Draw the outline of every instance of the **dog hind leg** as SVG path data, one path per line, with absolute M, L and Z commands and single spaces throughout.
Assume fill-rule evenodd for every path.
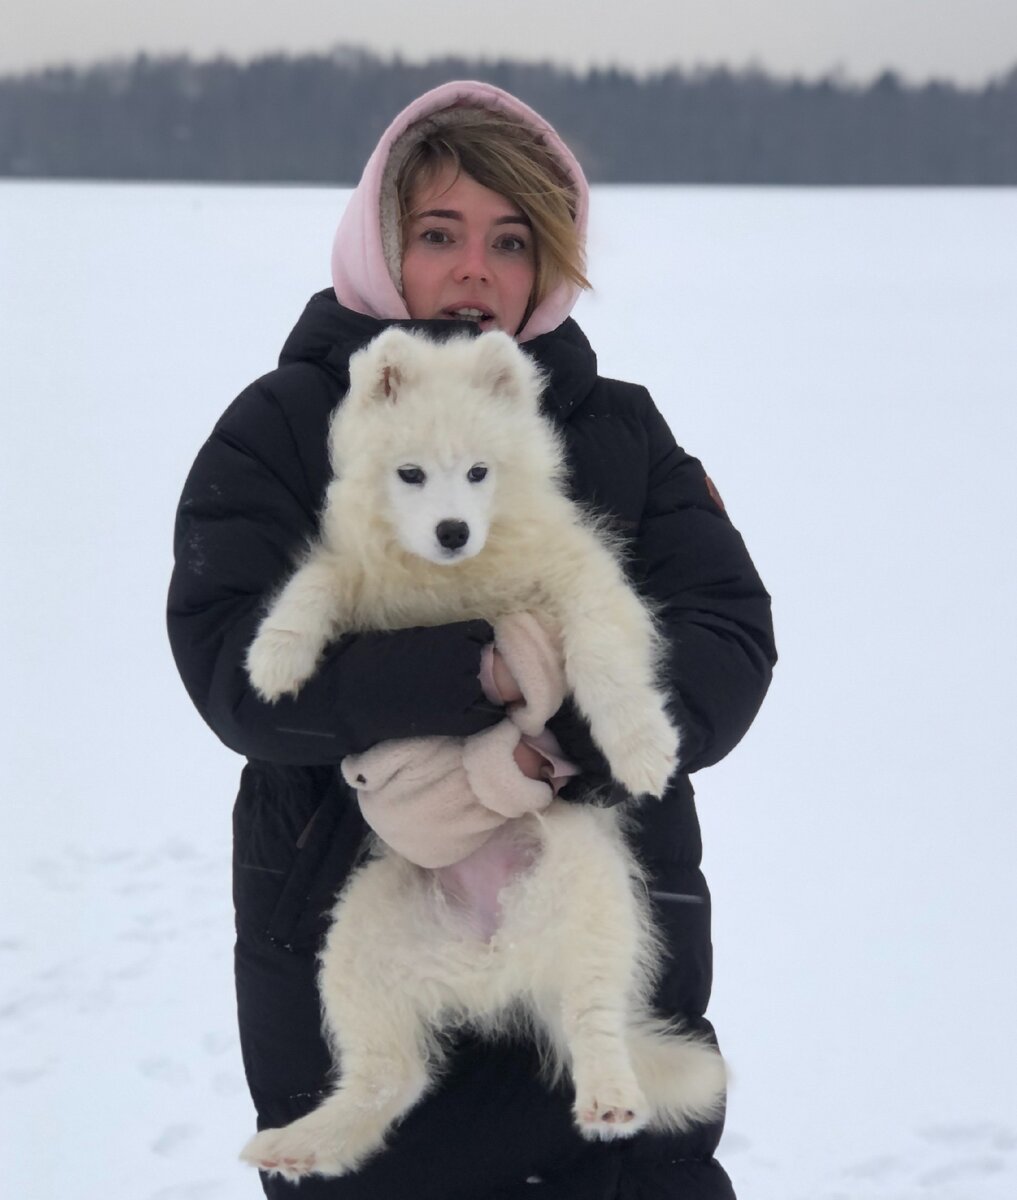
M 422 1052 L 423 1028 L 411 1005 L 398 995 L 386 997 L 347 978 L 342 998 L 323 996 L 338 1047 L 341 1074 L 337 1087 L 315 1110 L 283 1128 L 259 1132 L 246 1146 L 240 1157 L 262 1169 L 295 1180 L 307 1175 L 338 1176 L 351 1171 L 382 1146 L 387 1130 L 419 1100 L 431 1082 L 428 1061 Z
M 560 813 L 552 824 L 554 844 L 547 846 L 544 879 L 555 889 L 552 967 L 543 982 L 550 995 L 558 994 L 559 1012 L 542 1014 L 563 1059 L 569 1063 L 575 1090 L 574 1119 L 581 1133 L 592 1140 L 630 1136 L 646 1124 L 652 1115 L 630 1059 L 626 1037 L 641 964 L 645 958 L 642 919 L 633 893 L 625 858 L 614 841 L 597 827 L 601 817 L 578 810 Z
M 663 1021 L 649 1017 L 633 1024 L 628 1031 L 627 1043 L 636 1075 L 653 1111 L 651 1128 L 682 1131 L 697 1123 L 716 1119 L 722 1113 L 725 1101 L 726 1071 L 724 1060 L 714 1045 L 702 1038 L 686 1033 Z
M 342 897 L 322 956 L 319 982 L 325 1030 L 341 1070 L 337 1087 L 314 1111 L 283 1128 L 261 1131 L 245 1147 L 240 1157 L 264 1170 L 295 1180 L 307 1175 L 338 1176 L 355 1169 L 382 1146 L 388 1129 L 418 1101 L 429 1086 L 438 1055 L 418 1000 L 412 927 L 402 925 L 398 914 L 407 912 L 408 901 L 392 896 L 395 877 L 389 861 L 371 862 L 352 879 Z

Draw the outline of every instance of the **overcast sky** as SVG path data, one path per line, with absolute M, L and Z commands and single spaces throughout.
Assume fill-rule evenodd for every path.
M 1017 64 L 1017 0 L 575 0 L 510 0 L 485 6 L 460 0 L 287 0 L 3 0 L 0 72 L 65 62 L 84 62 L 108 56 L 187 51 L 202 58 L 221 52 L 241 59 L 276 50 L 323 52 L 342 42 L 419 59 L 443 53 L 547 59 L 581 67 L 596 63 L 650 69 L 674 64 L 723 63 L 738 66 L 755 61 L 776 73 L 815 76 L 839 65 L 852 78 L 866 79 L 887 66 L 916 81 L 934 76 L 974 84 Z

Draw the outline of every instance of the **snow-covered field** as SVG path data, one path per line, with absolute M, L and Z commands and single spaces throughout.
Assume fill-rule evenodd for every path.
M 1017 194 L 1013 191 L 834 191 L 614 188 L 596 192 L 590 271 L 598 290 L 578 310 L 605 373 L 649 384 L 683 444 L 704 459 L 774 596 L 782 662 L 757 725 L 731 759 L 696 779 L 716 914 L 714 1018 L 736 1075 L 723 1158 L 745 1200 L 1011 1200 L 1017 1193 L 1015 882 L 1017 775 L 1011 739 L 1017 711 L 1017 335 Z M 190 461 L 220 411 L 249 380 L 268 370 L 309 293 L 327 285 L 330 236 L 345 193 L 321 189 L 7 183 L 0 183 L 0 528 L 7 581 L 2 591 L 3 669 L 0 987 L 0 1118 L 5 1137 L 3 1192 L 20 1200 L 241 1200 L 260 1192 L 234 1155 L 253 1126 L 234 1029 L 228 860 L 231 801 L 240 764 L 197 719 L 175 675 L 162 628 L 174 505 Z

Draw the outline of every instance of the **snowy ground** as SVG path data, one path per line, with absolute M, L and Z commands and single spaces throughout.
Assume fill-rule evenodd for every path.
M 1013 553 L 1017 498 L 1017 192 L 833 191 L 614 188 L 597 192 L 590 272 L 599 290 L 578 310 L 607 374 L 648 383 L 683 443 L 706 462 L 774 595 L 782 660 L 765 711 L 734 757 L 696 780 L 715 902 L 716 982 L 712 1013 L 736 1075 L 723 1158 L 745 1200 L 1011 1200 L 1017 1193 L 1015 884 L 1017 773 L 1008 740 L 1017 710 L 1017 569 Z M 2 589 L 7 707 L 0 764 L 6 835 L 0 845 L 0 1090 L 5 1192 L 22 1200 L 241 1200 L 259 1191 L 234 1154 L 253 1126 L 233 1025 L 228 851 L 230 805 L 239 765 L 190 710 L 165 646 L 162 614 L 174 505 L 190 460 L 225 403 L 273 360 L 309 293 L 326 285 L 329 238 L 344 195 L 330 190 L 0 183 L 0 536 L 14 586 Z

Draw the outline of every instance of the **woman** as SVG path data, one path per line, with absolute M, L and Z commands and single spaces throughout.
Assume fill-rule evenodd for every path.
M 261 1127 L 283 1125 L 317 1105 L 332 1064 L 320 1032 L 315 959 L 331 902 L 364 846 L 367 811 L 394 847 L 411 857 L 420 840 L 453 844 L 475 826 L 479 803 L 456 773 L 464 793 L 454 807 L 443 803 L 443 786 L 421 769 L 419 790 L 402 798 L 397 821 L 348 790 L 337 769 L 343 757 L 416 734 L 466 739 L 501 720 L 503 703 L 536 686 L 523 667 L 491 651 L 492 628 L 482 621 L 341 638 L 297 698 L 266 706 L 250 690 L 243 663 L 267 598 L 284 579 L 315 528 L 329 474 L 325 437 L 329 416 L 346 391 L 348 357 L 393 322 L 411 322 L 435 335 L 496 327 L 512 332 L 550 376 L 544 405 L 566 438 L 574 495 L 607 514 L 628 542 L 633 580 L 658 603 L 672 654 L 665 668 L 683 738 L 683 760 L 662 803 L 637 811 L 636 847 L 650 874 L 655 918 L 666 936 L 670 958 L 656 998 L 659 1009 L 704 1030 L 710 983 L 709 893 L 699 869 L 700 841 L 689 773 L 724 756 L 745 733 L 765 693 L 775 659 L 767 595 L 700 464 L 680 450 L 644 388 L 598 377 L 594 352 L 568 314 L 585 282 L 582 255 L 588 193 L 580 166 L 551 128 L 523 103 L 487 84 L 454 82 L 427 93 L 399 115 L 381 139 L 341 220 L 333 256 L 333 287 L 313 297 L 282 351 L 279 368 L 246 388 L 218 423 L 188 477 L 179 509 L 168 627 L 181 675 L 199 711 L 222 741 L 247 758 L 235 809 L 236 980 L 244 1064 Z M 552 1091 L 538 1080 L 535 1050 L 526 1043 L 490 1044 L 460 1033 L 443 1083 L 408 1115 L 385 1150 L 353 1177 L 304 1180 L 297 1194 L 310 1200 L 510 1200 L 520 1196 L 713 1200 L 734 1194 L 714 1155 L 720 1127 L 591 1145 L 573 1130 L 568 1089 Z M 560 772 L 560 795 L 576 802 L 624 803 L 576 710 L 567 701 L 547 723 L 552 738 L 522 750 L 506 768 L 530 776 Z M 269 1197 L 293 1195 L 294 1187 L 276 1178 L 262 1180 Z

